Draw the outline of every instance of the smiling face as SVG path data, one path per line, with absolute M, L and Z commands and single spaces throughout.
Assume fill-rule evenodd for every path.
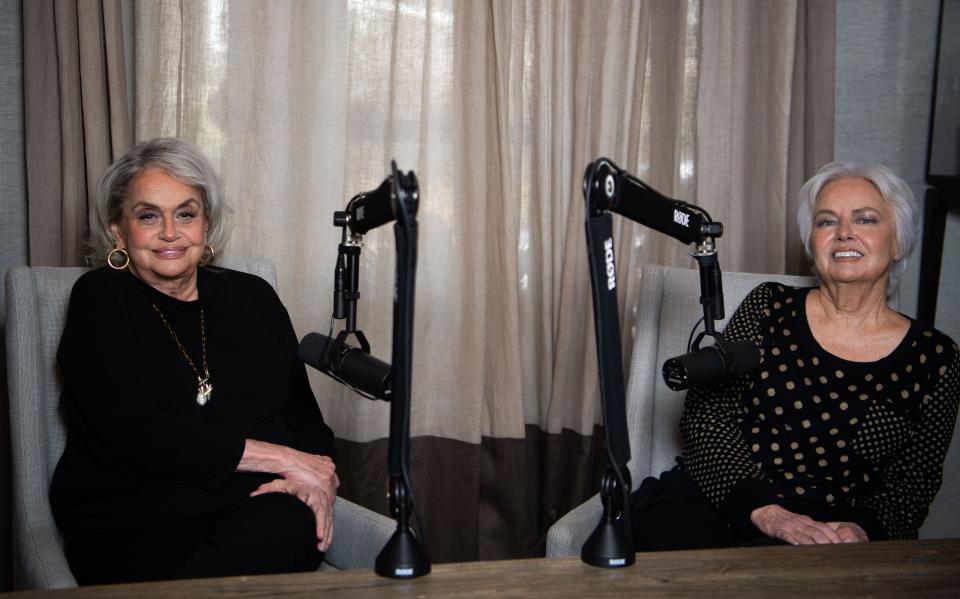
M 133 274 L 159 290 L 167 292 L 185 284 L 195 290 L 197 268 L 204 250 L 206 227 L 202 196 L 199 190 L 172 177 L 163 170 L 152 168 L 143 171 L 131 180 L 123 202 L 121 219 L 110 225 L 119 247 L 126 249 L 130 257 L 129 268 Z
M 900 259 L 900 252 L 897 246 L 895 221 L 892 208 L 882 197 L 874 185 L 861 178 L 849 178 L 831 182 L 822 189 L 815 203 L 810 246 L 819 277 L 826 283 L 881 283 L 885 286 L 893 262 Z

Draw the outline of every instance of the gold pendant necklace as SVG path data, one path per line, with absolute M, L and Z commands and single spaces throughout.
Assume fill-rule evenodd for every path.
M 205 328 L 204 313 L 202 307 L 200 312 L 201 328 L 201 343 L 204 375 L 202 377 L 174 331 L 158 307 L 154 304 L 151 305 L 160 317 L 163 323 L 197 377 L 198 385 L 196 399 L 197 405 L 204 406 L 211 398 L 213 389 L 212 385 L 209 381 L 210 376 L 207 362 L 205 342 Z

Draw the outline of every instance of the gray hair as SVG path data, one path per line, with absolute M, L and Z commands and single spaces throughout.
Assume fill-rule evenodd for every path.
M 102 264 L 115 243 L 115 237 L 109 226 L 120 221 L 122 214 L 122 206 L 132 180 L 143 171 L 153 168 L 160 169 L 172 177 L 198 190 L 202 198 L 205 221 L 207 225 L 206 242 L 214 247 L 218 256 L 228 236 L 227 218 L 231 209 L 223 195 L 221 182 L 209 161 L 195 145 L 184 140 L 173 138 L 156 138 L 137 145 L 107 168 L 98 181 L 96 196 L 90 209 L 89 220 L 90 233 L 87 255 L 88 262 L 92 264 Z
M 797 221 L 800 235 L 808 258 L 813 256 L 810 241 L 813 225 L 814 209 L 817 198 L 823 189 L 830 183 L 844 179 L 862 179 L 872 184 L 877 190 L 882 198 L 892 209 L 900 258 L 894 261 L 891 267 L 886 292 L 888 297 L 893 294 L 899 284 L 899 278 L 905 269 L 907 260 L 915 246 L 918 234 L 918 213 L 913 192 L 907 184 L 886 167 L 877 165 L 857 165 L 845 162 L 833 162 L 824 166 L 810 179 L 804 184 L 799 193 L 799 205 L 797 213 Z

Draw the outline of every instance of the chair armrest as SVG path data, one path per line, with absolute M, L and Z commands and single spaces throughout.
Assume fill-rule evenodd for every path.
M 334 534 L 333 541 L 324 558 L 324 566 L 330 566 L 336 569 L 372 569 L 377 556 L 396 529 L 396 521 L 337 496 L 334 506 Z
M 20 589 L 55 589 L 76 587 L 77 583 L 69 567 L 60 544 L 59 535 L 53 519 L 49 518 L 44 521 L 22 522 L 16 527 L 15 534 L 18 538 L 14 546 L 23 553 L 15 560 L 14 587 Z
M 584 543 L 596 527 L 603 513 L 602 504 L 598 493 L 569 512 L 551 526 L 547 535 L 546 557 L 579 556 Z

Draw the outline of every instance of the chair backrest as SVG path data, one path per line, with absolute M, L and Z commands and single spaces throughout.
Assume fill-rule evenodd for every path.
M 62 554 L 61 541 L 55 527 L 48 496 L 50 480 L 65 445 L 66 433 L 59 409 L 61 386 L 56 360 L 57 351 L 73 284 L 89 268 L 73 267 L 15 267 L 8 272 L 6 282 L 6 335 L 12 459 L 14 530 L 14 583 L 17 588 L 53 588 L 76 585 Z M 230 268 L 258 275 L 276 288 L 276 272 L 271 262 L 249 262 L 229 265 Z
M 635 489 L 644 477 L 658 474 L 673 467 L 681 448 L 679 425 L 685 391 L 671 391 L 663 381 L 661 374 L 662 365 L 668 359 L 685 353 L 690 331 L 702 314 L 698 270 L 647 265 L 641 270 L 641 287 L 635 337 L 627 388 L 627 414 L 632 456 L 630 467 Z M 796 286 L 810 286 L 817 283 L 813 277 L 724 272 L 723 279 L 725 318 L 715 324 L 720 332 L 740 303 L 753 288 L 765 281 L 776 281 Z

